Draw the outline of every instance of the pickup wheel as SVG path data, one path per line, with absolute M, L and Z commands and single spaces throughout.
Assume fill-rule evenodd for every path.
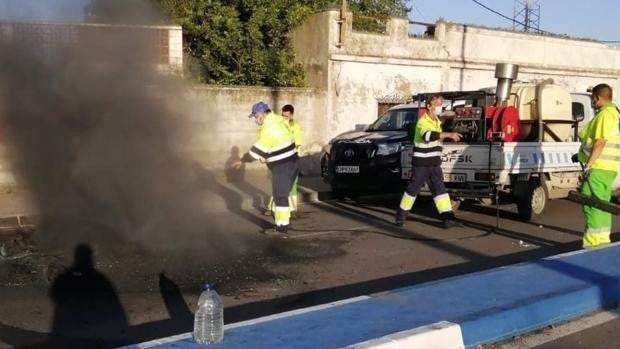
M 538 179 L 530 180 L 527 190 L 524 195 L 516 198 L 518 215 L 522 220 L 527 221 L 534 220 L 540 217 L 545 209 L 548 198 L 547 194 L 545 190 Z

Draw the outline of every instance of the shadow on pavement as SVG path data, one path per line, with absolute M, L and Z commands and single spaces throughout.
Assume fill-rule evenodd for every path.
M 254 224 L 261 229 L 271 228 L 274 224 L 243 209 L 242 205 L 243 199 L 242 195 L 234 190 L 227 187 L 218 182 L 214 174 L 200 165 L 196 164 L 194 169 L 199 188 L 208 192 L 210 192 L 219 196 L 225 201 L 226 207 L 229 211 Z
M 262 212 L 266 206 L 270 196 L 262 190 L 245 180 L 246 174 L 245 165 L 238 169 L 232 167 L 233 164 L 241 159 L 239 152 L 239 148 L 236 146 L 231 147 L 231 153 L 225 164 L 225 174 L 227 181 L 244 193 L 252 198 L 253 208 L 254 208 Z
M 148 340 L 157 337 L 189 331 L 193 323 L 193 315 L 186 303 L 178 286 L 162 273 L 158 276 L 160 292 L 169 315 L 169 319 L 129 327 L 127 316 L 120 302 L 115 288 L 105 276 L 95 269 L 92 249 L 87 245 L 78 245 L 75 250 L 74 264 L 57 277 L 52 286 L 50 296 L 54 304 L 54 313 L 51 333 L 43 333 L 19 328 L 0 323 L 0 341 L 17 348 L 114 348 Z

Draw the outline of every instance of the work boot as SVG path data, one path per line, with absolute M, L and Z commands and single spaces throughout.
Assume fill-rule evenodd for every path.
M 405 221 L 406 221 L 407 216 L 407 212 L 399 208 L 400 209 L 397 209 L 395 216 L 395 225 L 401 227 L 403 226 Z
M 453 212 L 445 212 L 440 215 L 440 216 L 442 220 L 442 225 L 444 229 L 448 229 L 456 227 L 462 227 L 461 223 L 455 220 L 455 217 Z
M 284 226 L 275 226 L 274 227 L 263 230 L 263 233 L 268 236 L 278 237 L 282 237 L 284 238 L 288 237 L 288 231 L 289 227 L 288 225 Z
M 289 225 L 277 225 L 275 229 L 278 233 L 283 234 L 288 234 Z

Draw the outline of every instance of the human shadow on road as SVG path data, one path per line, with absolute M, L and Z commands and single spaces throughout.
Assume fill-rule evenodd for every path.
M 511 220 L 538 227 L 539 225 L 543 225 L 546 228 L 571 235 L 580 236 L 584 233 L 583 232 L 553 225 L 545 223 L 541 223 L 529 221 L 524 221 L 517 213 L 504 210 L 500 208 L 499 211 L 499 217 L 502 218 Z M 470 212 L 493 216 L 497 214 L 497 208 L 493 206 L 487 206 L 479 205 L 465 202 L 460 206 L 460 210 Z
M 509 238 L 522 241 L 529 244 L 533 244 L 543 246 L 553 246 L 558 244 L 557 241 L 544 238 L 534 234 L 502 228 L 501 224 L 498 226 L 482 223 L 457 215 L 457 219 L 464 227 L 492 234 L 500 235 Z M 422 205 L 418 206 L 414 206 L 414 212 L 417 216 L 413 220 L 415 222 L 436 227 L 441 227 L 433 218 L 437 215 L 433 208 L 428 205 Z M 385 206 L 383 202 L 375 202 L 370 205 L 357 205 L 359 208 L 341 203 L 333 203 L 332 201 L 331 205 L 338 205 L 349 210 L 358 211 L 362 209 L 388 215 L 394 215 L 394 210 L 389 205 Z M 492 215 L 496 215 L 496 209 L 489 207 L 481 207 L 472 204 L 466 201 L 461 204 L 459 210 L 483 214 Z M 540 224 L 532 222 L 525 222 L 519 219 L 516 213 L 501 210 L 500 218 L 513 219 L 522 223 L 534 226 L 538 229 Z M 561 232 L 579 236 L 579 233 L 563 228 L 545 224 L 543 227 Z M 368 215 L 367 217 L 388 222 L 393 222 L 374 215 Z
M 253 208 L 262 212 L 265 208 L 270 195 L 250 183 L 246 179 L 246 169 L 244 164 L 240 169 L 235 169 L 232 165 L 241 159 L 238 146 L 233 146 L 229 157 L 225 163 L 225 175 L 228 182 L 230 183 L 242 192 L 252 198 Z
M 106 340 L 95 347 L 107 347 L 128 343 L 122 339 L 126 337 L 129 325 L 127 317 L 117 295 L 115 288 L 105 276 L 95 269 L 92 248 L 87 245 L 78 245 L 75 249 L 73 265 L 57 277 L 51 288 L 51 295 L 55 308 L 52 329 L 49 340 L 49 347 L 83 347 L 93 345 L 91 337 Z
M 163 273 L 159 273 L 159 286 L 162 298 L 169 316 L 167 319 L 132 326 L 128 325 L 125 313 L 117 297 L 114 288 L 107 278 L 94 269 L 91 256 L 92 252 L 88 246 L 77 246 L 76 253 L 79 258 L 73 266 L 59 276 L 52 289 L 52 296 L 56 305 L 52 330 L 50 334 L 15 327 L 0 323 L 0 341 L 16 348 L 43 349 L 51 348 L 113 348 L 147 341 L 152 339 L 192 331 L 193 315 L 182 295 L 180 288 Z
M 263 229 L 271 228 L 273 224 L 243 209 L 242 205 L 243 199 L 242 195 L 236 191 L 225 186 L 220 183 L 212 172 L 206 169 L 199 164 L 195 164 L 194 169 L 196 181 L 199 189 L 218 195 L 225 201 L 226 208 L 231 212 Z
M 51 288 L 50 297 L 54 304 L 54 312 L 51 332 L 49 334 L 16 328 L 0 323 L 0 340 L 17 348 L 109 348 L 122 346 L 130 343 L 128 336 L 129 327 L 127 317 L 117 295 L 116 289 L 112 284 L 103 274 L 96 270 L 93 255 L 93 251 L 89 245 L 82 244 L 75 247 L 73 264 L 55 279 Z

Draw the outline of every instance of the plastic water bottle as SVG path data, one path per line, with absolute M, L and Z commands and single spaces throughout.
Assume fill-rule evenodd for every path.
M 195 313 L 193 336 L 196 343 L 201 344 L 213 344 L 221 342 L 223 338 L 224 323 L 223 318 L 223 304 L 220 297 L 214 289 L 214 284 L 207 284 L 204 288 L 199 298 L 198 307 Z

